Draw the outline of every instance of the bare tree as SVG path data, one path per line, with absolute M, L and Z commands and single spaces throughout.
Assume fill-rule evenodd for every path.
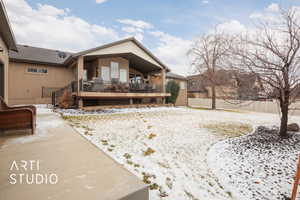
M 287 137 L 287 132 L 288 118 L 290 106 L 295 100 L 299 93 L 300 59 L 300 24 L 299 11 L 293 8 L 286 10 L 281 9 L 278 17 L 270 19 L 264 19 L 256 28 L 255 33 L 241 34 L 233 46 L 230 47 L 232 53 L 230 57 L 231 65 L 240 70 L 250 72 L 257 74 L 264 87 L 264 92 L 266 96 L 271 96 L 279 101 L 281 115 L 280 136 Z
M 217 71 L 223 67 L 222 63 L 223 59 L 227 54 L 229 45 L 227 45 L 229 38 L 225 38 L 225 35 L 221 33 L 217 33 L 217 30 L 213 33 L 201 36 L 198 40 L 195 41 L 192 47 L 188 53 L 192 58 L 192 65 L 198 73 L 202 74 L 210 82 L 212 105 L 212 109 L 216 109 L 216 97 L 217 75 Z

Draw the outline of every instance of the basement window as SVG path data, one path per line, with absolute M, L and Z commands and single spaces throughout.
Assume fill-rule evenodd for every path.
M 39 68 L 29 67 L 28 69 L 27 67 L 27 72 L 30 73 L 45 74 L 49 73 L 47 72 L 49 71 L 45 68 Z

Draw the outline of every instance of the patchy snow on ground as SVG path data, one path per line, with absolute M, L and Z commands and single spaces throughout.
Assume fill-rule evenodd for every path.
M 160 111 L 173 109 L 177 109 L 179 108 L 169 107 L 149 107 L 145 108 L 116 108 L 97 110 L 93 111 L 89 111 L 74 109 L 56 109 L 56 111 L 60 113 L 64 116 L 75 116 L 94 115 L 113 114 L 122 113 L 126 113 L 143 112 L 147 112 Z
M 214 200 L 237 199 L 257 199 L 255 198 L 249 198 L 249 193 L 239 195 L 235 185 L 225 179 L 225 175 L 219 175 L 220 171 L 231 155 L 225 156 L 223 160 L 219 157 L 216 157 L 217 153 L 210 153 L 209 160 L 210 169 L 207 162 L 207 154 L 210 148 L 215 144 L 230 137 L 230 135 L 216 132 L 203 127 L 211 127 L 204 125 L 223 123 L 244 123 L 252 125 L 254 127 L 261 125 L 272 125 L 279 122 L 279 116 L 271 114 L 243 112 L 234 112 L 199 110 L 184 108 L 155 108 L 151 109 L 135 109 L 130 112 L 126 111 L 122 111 L 107 114 L 103 113 L 82 113 L 77 111 L 63 115 L 64 119 L 68 120 L 73 127 L 94 144 L 141 179 L 150 186 L 150 199 L 153 200 L 163 199 L 170 200 L 178 199 L 183 200 Z M 245 178 L 245 184 L 253 183 L 252 177 L 240 176 Z M 300 118 L 292 117 L 291 122 L 300 122 Z M 290 182 L 284 182 L 286 188 L 291 187 Z M 243 165 L 242 162 L 236 165 Z M 285 170 L 291 170 L 290 167 Z M 252 189 L 251 186 L 246 189 Z M 273 158 L 265 158 L 269 160 Z
M 35 104 L 37 105 L 33 105 L 37 108 L 37 113 L 38 115 L 49 114 L 53 113 L 53 109 L 52 111 L 53 106 L 48 104 Z
M 294 134 L 288 139 L 282 140 L 278 135 L 278 129 L 274 128 L 267 130 L 263 127 L 260 127 L 252 134 L 236 138 L 232 138 L 218 143 L 211 148 L 208 154 L 208 160 L 209 166 L 227 190 L 232 191 L 232 193 L 236 199 L 247 199 L 274 200 L 276 199 L 283 200 L 291 196 L 292 185 L 297 165 L 298 157 L 300 154 L 300 134 Z

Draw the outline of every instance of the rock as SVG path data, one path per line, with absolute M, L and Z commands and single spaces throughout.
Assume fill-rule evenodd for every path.
M 256 133 L 260 134 L 262 133 L 273 134 L 277 134 L 278 132 L 278 127 L 274 126 L 270 127 L 262 126 L 258 126 L 256 130 Z
M 287 130 L 293 132 L 299 132 L 300 129 L 298 124 L 296 123 L 292 123 L 288 125 Z

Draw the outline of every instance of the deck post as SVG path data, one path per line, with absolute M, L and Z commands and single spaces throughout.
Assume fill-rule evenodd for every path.
M 162 98 L 163 104 L 166 104 L 166 98 L 164 97 Z
M 130 105 L 133 105 L 133 99 L 131 97 L 129 100 Z
M 77 90 L 78 94 L 80 91 L 80 82 L 83 78 L 84 68 L 84 58 L 85 57 L 82 56 L 78 57 L 77 64 L 77 87 L 78 85 Z
M 164 69 L 162 69 L 161 73 L 162 87 L 162 92 L 165 93 L 166 93 L 166 70 Z
M 83 99 L 81 98 L 79 99 L 78 99 L 77 103 L 78 101 L 78 108 L 81 109 L 83 108 Z

